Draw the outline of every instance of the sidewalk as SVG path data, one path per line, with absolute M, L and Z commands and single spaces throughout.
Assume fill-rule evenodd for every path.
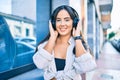
M 97 70 L 90 72 L 87 73 L 86 80 L 120 80 L 120 71 L 119 70 L 105 69 L 97 69 Z
M 97 61 L 96 60 L 98 67 L 95 71 L 89 72 L 87 74 L 87 78 L 85 79 L 90 80 L 120 80 L 120 53 L 115 50 L 113 46 L 112 46 L 109 42 L 105 43 L 105 45 L 104 45 L 100 55 Z

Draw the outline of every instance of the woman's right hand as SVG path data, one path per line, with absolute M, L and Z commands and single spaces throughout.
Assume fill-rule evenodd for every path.
M 49 26 L 50 34 L 50 38 L 52 41 L 56 41 L 58 34 L 59 33 L 55 30 L 53 29 L 50 19 L 49 22 Z
M 52 26 L 51 21 L 49 21 L 49 27 L 50 33 L 50 37 L 47 44 L 45 45 L 44 49 L 48 51 L 48 52 L 52 54 L 53 49 L 55 45 L 56 40 L 58 35 L 58 32 L 54 30 Z

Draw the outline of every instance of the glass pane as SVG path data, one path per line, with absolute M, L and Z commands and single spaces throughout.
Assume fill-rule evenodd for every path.
M 15 51 L 16 45 L 14 39 L 13 39 L 8 26 L 3 17 L 1 15 L 0 18 L 0 72 L 12 69 L 13 65 L 14 65 L 14 61 Z
M 33 63 L 33 62 L 32 58 L 35 50 L 36 43 L 36 39 L 34 33 L 35 33 L 34 28 L 34 24 L 29 23 L 31 22 L 27 22 L 16 20 L 14 19 L 1 16 L 0 17 L 0 73 L 6 71 L 17 68 L 18 67 L 20 67 Z M 28 34 L 30 35 L 26 35 L 26 33 Z M 28 29 L 27 31 L 25 30 Z
M 34 49 L 36 49 L 34 47 L 24 42 L 17 42 L 17 53 L 15 59 L 14 67 L 18 67 L 21 66 L 32 63 L 33 61 L 32 62 L 32 57 L 34 53 Z

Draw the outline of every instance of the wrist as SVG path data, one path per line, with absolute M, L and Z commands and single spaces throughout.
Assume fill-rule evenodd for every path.
M 48 43 L 54 46 L 55 44 L 56 40 L 52 38 L 49 38 Z
M 50 41 L 55 42 L 56 40 L 56 38 L 52 37 L 49 38 Z
M 75 35 L 74 40 L 82 40 L 82 36 L 76 36 Z

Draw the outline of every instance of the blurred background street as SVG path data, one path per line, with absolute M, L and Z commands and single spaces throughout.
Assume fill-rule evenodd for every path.
M 86 73 L 86 75 L 83 80 L 120 80 L 120 21 L 119 23 L 120 15 L 120 4 L 119 6 L 120 0 L 0 0 L 0 80 L 44 80 L 43 76 L 43 72 L 44 71 L 37 69 L 33 62 L 32 58 L 35 52 L 35 50 L 39 43 L 41 41 L 45 38 L 49 31 L 48 28 L 48 21 L 53 10 L 57 7 L 61 5 L 68 5 L 74 8 L 78 13 L 80 17 L 81 22 L 83 23 L 81 29 L 83 33 L 84 37 L 92 51 L 97 64 L 97 69 L 93 71 L 89 72 Z

